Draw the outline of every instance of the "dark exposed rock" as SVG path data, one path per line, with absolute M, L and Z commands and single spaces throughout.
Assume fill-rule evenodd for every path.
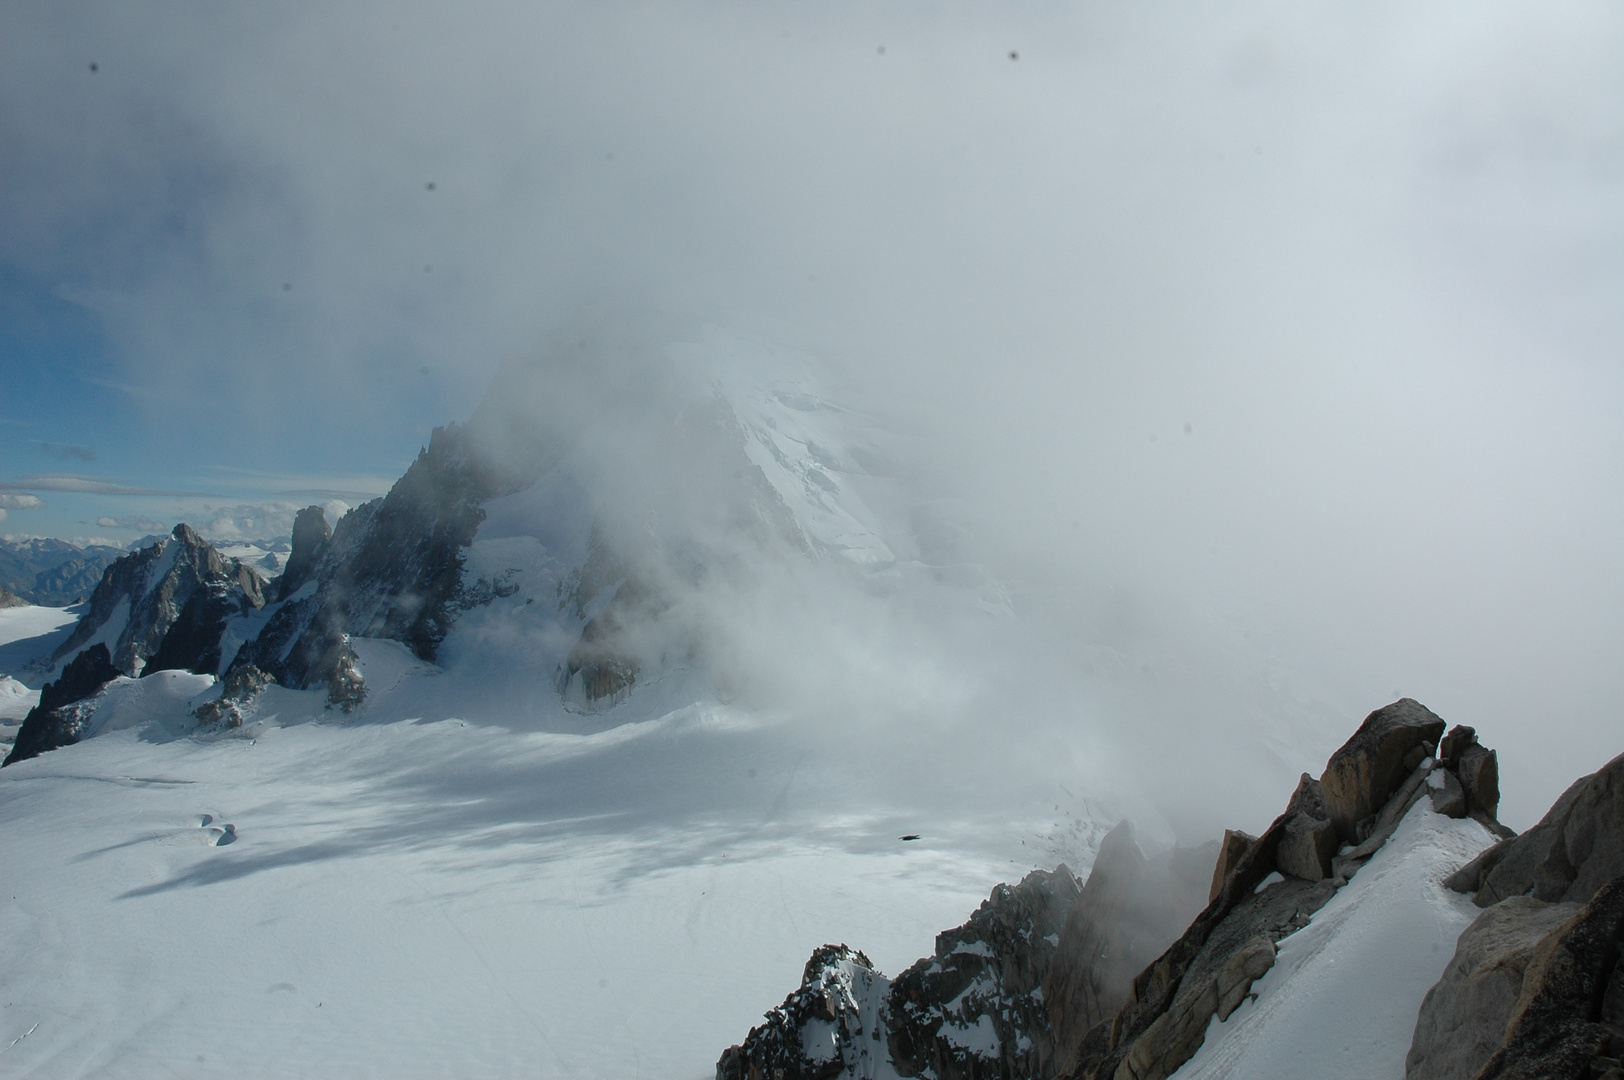
M 1454 955 L 1439 982 L 1427 994 L 1421 1006 L 1406 1066 L 1407 1080 L 1471 1080 L 1504 1043 L 1510 1021 L 1523 990 L 1524 977 L 1538 946 L 1547 935 L 1574 915 L 1581 907 L 1572 903 L 1552 904 L 1517 896 L 1482 912 L 1458 939 Z
M 648 587 L 634 576 L 620 584 L 607 606 L 586 624 L 579 639 L 567 658 L 560 685 L 565 700 L 588 706 L 618 701 L 633 685 L 645 659 L 636 637 L 647 636 L 651 623 L 670 606 L 662 595 Z
M 110 638 L 111 661 L 123 674 L 140 675 L 163 649 L 170 631 L 179 625 L 180 631 L 163 664 L 167 667 L 186 667 L 212 674 L 220 662 L 218 629 L 228 617 L 264 606 L 260 579 L 251 569 L 223 556 L 185 524 L 176 525 L 171 537 L 119 559 L 109 567 L 90 598 L 90 605 L 73 632 L 53 655 L 53 661 L 73 656 L 98 635 Z M 200 593 L 205 597 L 183 620 L 182 614 Z
M 28 606 L 29 601 L 22 599 L 3 587 L 0 587 L 0 609 Z
M 1092 1028 L 1115 1014 L 1127 997 L 1134 976 L 1172 942 L 1205 903 L 1209 867 L 1218 857 L 1219 845 L 1213 842 L 1198 848 L 1178 848 L 1148 860 L 1134 843 L 1132 825 L 1125 820 L 1105 836 L 1078 899 L 1071 906 L 1061 931 L 1057 954 L 1043 983 L 1043 995 L 1048 1004 L 1056 1074 L 1074 1068 L 1084 1039 Z
M 328 524 L 323 509 L 318 506 L 309 506 L 297 512 L 292 531 L 291 552 L 278 583 L 277 600 L 285 600 L 291 596 L 310 579 L 325 552 L 326 546 L 332 535 L 332 530 Z
M 1444 769 L 1438 769 L 1431 773 L 1428 778 L 1429 796 L 1433 810 L 1437 813 L 1456 819 L 1467 817 L 1468 801 L 1464 788 L 1454 773 Z
M 854 1078 L 875 1076 L 874 1063 L 885 1059 L 880 1013 L 889 983 L 862 952 L 843 945 L 824 945 L 815 951 L 805 967 L 801 987 L 765 1016 L 766 1022 L 751 1031 L 742 1044 L 724 1050 L 716 1069 L 717 1080 L 826 1080 L 843 1075 Z
M 1304 773 L 1288 807 L 1288 815 L 1276 854 L 1276 867 L 1281 873 L 1308 881 L 1316 881 L 1331 876 L 1332 859 L 1338 847 L 1337 832 L 1329 819 L 1318 781 Z
M 228 727 L 240 727 L 244 718 L 244 709 L 255 697 L 274 681 L 268 673 L 252 664 L 232 669 L 223 680 L 221 697 L 204 703 L 194 711 L 194 717 L 204 724 L 218 724 Z
M 1258 838 L 1242 831 L 1226 829 L 1219 847 L 1219 851 L 1208 893 L 1208 903 L 1216 899 L 1224 884 L 1241 859 L 1257 842 Z
M 905 1076 L 929 1075 L 939 1080 L 971 1080 L 1052 1075 L 1054 1047 L 1042 985 L 1056 957 L 1066 914 L 1082 890 L 1078 881 L 1063 864 L 1053 872 L 1033 870 L 1017 885 L 1000 884 L 964 925 L 938 935 L 934 955 L 917 962 L 893 981 L 887 1005 L 890 1055 L 897 1071 Z
M 483 502 L 531 483 L 541 466 L 539 455 L 526 472 L 476 450 L 469 428 L 452 425 L 434 430 L 428 445 L 387 495 L 349 511 L 324 543 L 315 517 L 320 508 L 303 510 L 303 564 L 284 573 L 288 597 L 256 639 L 240 649 L 234 664 L 253 664 L 271 673 L 280 684 L 297 689 L 326 684 L 332 703 L 349 708 L 365 694 L 350 637 L 383 637 L 403 643 L 421 659 L 433 661 L 454 615 L 466 550 L 484 517 Z M 312 595 L 294 598 L 311 580 L 317 583 Z
M 1588 901 L 1602 885 L 1624 874 L 1624 754 L 1594 773 L 1575 782 L 1532 829 L 1488 851 L 1461 872 L 1461 885 L 1475 878 L 1478 888 L 1474 898 L 1479 907 L 1486 907 L 1508 897 L 1529 895 L 1544 901 Z
M 1474 743 L 1463 751 L 1454 770 L 1464 788 L 1469 812 L 1479 812 L 1493 819 L 1496 815 L 1500 798 L 1497 753 Z
M 1230 841 L 1234 864 L 1210 903 L 1175 943 L 1135 979 L 1129 1000 L 1111 1021 L 1098 1025 L 1085 1038 L 1071 1076 L 1083 1080 L 1161 1080 L 1176 1071 L 1201 1045 L 1212 1016 L 1224 1016 L 1249 994 L 1251 982 L 1272 964 L 1276 942 L 1300 929 L 1390 836 L 1409 809 L 1428 791 L 1435 764 L 1428 759 L 1446 725 L 1417 703 L 1406 699 L 1370 715 L 1350 740 L 1332 756 L 1317 788 L 1305 775 L 1286 810 L 1257 841 L 1242 849 L 1239 841 Z M 1314 831 L 1323 820 L 1334 830 L 1348 829 L 1361 842 L 1330 857 L 1329 877 L 1321 857 L 1331 850 L 1323 834 Z M 1271 872 L 1287 875 L 1265 886 Z
M 1446 723 L 1413 699 L 1405 698 L 1370 714 L 1348 742 L 1331 757 L 1321 778 L 1323 795 L 1329 816 L 1344 842 L 1355 843 L 1369 834 L 1360 830 L 1425 757 L 1429 756 L 1445 730 Z
M 1619 962 L 1624 943 L 1624 880 L 1623 876 L 1599 888 L 1580 912 L 1551 932 L 1537 946 L 1527 968 L 1505 1041 L 1477 1075 L 1477 1080 L 1583 1080 L 1610 1075 L 1624 1055 L 1624 965 Z
M 75 705 L 97 693 L 122 673 L 113 665 L 106 645 L 98 644 L 82 652 L 65 666 L 59 679 L 42 688 L 39 702 L 24 719 L 12 748 L 2 765 L 9 765 L 79 741 L 88 716 Z

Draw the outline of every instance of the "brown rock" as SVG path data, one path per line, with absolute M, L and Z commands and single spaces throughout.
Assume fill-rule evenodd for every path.
M 1217 843 L 1195 848 L 1178 848 L 1151 859 L 1144 858 L 1133 838 L 1132 825 L 1124 820 L 1104 838 L 1083 890 L 1067 913 L 1056 956 L 1043 982 L 1043 998 L 1048 1004 L 1058 1073 L 1074 1068 L 1083 1039 L 1093 1027 L 1113 1016 L 1126 1000 L 1135 975 L 1168 946 L 1203 907 L 1209 862 L 1217 856 Z
M 1477 1075 L 1477 1080 L 1539 1080 L 1601 1076 L 1618 1066 L 1616 1060 L 1624 1051 L 1624 975 L 1618 957 L 1624 942 L 1624 881 L 1622 877 L 1600 888 L 1580 912 L 1551 932 L 1537 946 L 1525 972 L 1522 990 L 1512 1015 L 1505 1042 Z
M 1436 769 L 1429 776 L 1428 781 L 1430 801 L 1435 812 L 1451 818 L 1458 819 L 1466 817 L 1468 812 L 1468 803 L 1466 794 L 1460 782 L 1452 772 L 1447 769 Z
M 1329 817 L 1341 838 L 1352 844 L 1363 838 L 1358 828 L 1388 801 L 1393 792 L 1403 783 L 1408 772 L 1405 759 L 1419 747 L 1423 758 L 1431 753 L 1445 729 L 1445 722 L 1414 700 L 1406 698 L 1371 713 L 1351 739 L 1332 756 L 1320 781 Z
M 1461 753 L 1469 746 L 1478 744 L 1475 729 L 1464 725 L 1454 725 L 1443 737 L 1438 747 L 1437 756 L 1439 763 L 1451 769 L 1455 768 Z
M 1474 902 L 1484 908 L 1510 896 L 1530 895 L 1548 902 L 1567 900 L 1587 902 L 1603 884 L 1624 875 L 1624 754 L 1594 773 L 1575 782 L 1532 829 L 1494 849 L 1495 864 L 1480 873 L 1481 883 Z
M 1226 829 L 1220 847 L 1217 862 L 1214 869 L 1208 897 L 1209 903 L 1216 898 L 1241 858 L 1256 843 L 1258 838 L 1239 830 Z
M 1455 770 L 1464 789 L 1469 809 L 1473 811 L 1480 811 L 1491 818 L 1496 817 L 1500 794 L 1498 784 L 1497 752 L 1474 743 L 1461 752 Z
M 1452 961 L 1422 1003 L 1406 1065 L 1406 1080 L 1470 1080 L 1504 1043 L 1512 1015 L 1522 993 L 1525 973 L 1538 947 L 1548 934 L 1580 911 L 1577 904 L 1549 904 L 1519 896 L 1487 909 L 1460 935 Z

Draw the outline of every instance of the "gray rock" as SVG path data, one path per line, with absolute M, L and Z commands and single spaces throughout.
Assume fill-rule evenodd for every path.
M 765 1023 L 753 1029 L 742 1043 L 724 1051 L 716 1067 L 716 1080 L 831 1080 L 835 1077 L 873 1077 L 885 1053 L 880 1013 L 888 983 L 862 952 L 843 945 L 825 945 L 815 951 L 805 967 L 801 987 L 765 1015 Z
M 1329 817 L 1344 841 L 1354 844 L 1369 834 L 1360 829 L 1385 804 L 1415 766 L 1407 766 L 1407 758 L 1420 749 L 1416 762 L 1431 754 L 1447 726 L 1442 720 L 1413 699 L 1405 698 L 1370 714 L 1350 740 L 1331 756 L 1320 782 Z
M 1581 909 L 1574 903 L 1550 904 L 1518 896 L 1485 910 L 1459 937 L 1455 953 L 1439 982 L 1427 994 L 1421 1006 L 1406 1066 L 1406 1080 L 1470 1080 L 1505 1042 L 1508 1026 L 1523 989 L 1524 975 L 1541 941 Z
M 1595 773 L 1575 781 L 1534 828 L 1492 850 L 1493 865 L 1479 870 L 1480 886 L 1474 899 L 1479 907 L 1487 907 L 1507 897 L 1527 895 L 1549 902 L 1564 901 L 1587 902 L 1604 884 L 1624 874 L 1624 755 L 1620 755 Z
M 1043 985 L 1059 953 L 1060 935 L 1069 910 L 1081 894 L 1081 885 L 1063 864 L 1053 872 L 1032 871 L 1017 885 L 1000 884 L 964 925 L 938 935 L 934 955 L 919 961 L 894 979 L 887 1002 L 888 1045 L 894 1067 L 903 1076 L 929 1075 L 939 1080 L 974 1080 L 981 1077 L 1053 1075 L 1055 1051 Z M 965 1046 L 964 1032 L 988 1025 L 994 1033 L 998 1049 L 990 1054 Z
M 82 652 L 65 666 L 59 679 L 42 688 L 39 702 L 25 717 L 10 751 L 1 765 L 7 766 L 79 741 L 90 714 L 76 706 L 97 693 L 121 673 L 112 663 L 107 647 L 100 643 Z
M 22 599 L 3 587 L 0 587 L 0 609 L 19 607 L 29 605 L 29 601 Z
M 1071 906 L 1061 931 L 1057 954 L 1042 987 L 1055 1047 L 1055 1070 L 1062 1073 L 1075 1067 L 1084 1039 L 1092 1028 L 1114 1015 L 1127 998 L 1134 976 L 1173 942 L 1207 901 L 1205 886 L 1209 866 L 1218 856 L 1218 844 L 1212 843 L 1196 848 L 1179 848 L 1148 860 L 1134 842 L 1132 824 L 1123 820 L 1103 840 L 1080 896 Z
M 1619 1059 L 1624 1056 L 1624 965 L 1619 962 L 1624 943 L 1624 880 L 1623 876 L 1599 888 L 1581 910 L 1542 939 L 1529 962 L 1504 1043 L 1477 1074 L 1477 1080 L 1535 1080 L 1604 1077 L 1619 1069 Z
M 1454 773 L 1444 768 L 1434 769 L 1428 778 L 1429 796 L 1434 812 L 1457 820 L 1466 817 L 1468 812 L 1468 802 L 1466 792 Z
M 1338 848 L 1337 832 L 1329 819 L 1318 782 L 1304 773 L 1288 807 L 1288 817 L 1276 854 L 1276 867 L 1281 872 L 1310 882 L 1331 876 L 1332 860 Z
M 181 623 L 178 639 L 170 650 L 170 667 L 220 662 L 218 622 L 230 614 L 263 607 L 264 599 L 259 576 L 236 560 L 226 558 L 184 524 L 178 524 L 170 537 L 121 558 L 109 566 L 91 596 L 89 607 L 70 636 L 53 654 L 53 662 L 75 655 L 111 622 L 121 628 L 110 645 L 111 661 L 124 675 L 139 676 L 162 649 L 171 630 Z M 200 592 L 206 595 L 184 623 L 182 613 Z
M 1241 859 L 1257 843 L 1258 838 L 1239 830 L 1226 829 L 1222 840 L 1209 889 L 1208 903 L 1217 898 L 1225 883 Z
M 1465 791 L 1469 810 L 1485 814 L 1490 818 L 1496 818 L 1500 794 L 1499 790 L 1497 753 L 1474 743 L 1463 750 L 1454 769 Z
M 277 600 L 285 600 L 296 592 L 310 579 L 326 550 L 326 545 L 333 534 L 321 506 L 311 506 L 297 512 L 293 526 L 289 559 L 278 582 Z

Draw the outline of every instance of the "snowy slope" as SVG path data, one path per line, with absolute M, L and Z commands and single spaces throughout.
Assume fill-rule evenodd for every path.
M 0 906 L 1 1038 L 8 1077 L 189 1075 L 701 1077 L 826 938 L 861 940 L 893 971 L 927 949 L 936 930 L 961 918 L 1001 869 L 975 844 L 897 844 L 895 821 L 824 812 L 825 790 L 772 730 L 721 709 L 695 708 L 590 734 L 522 733 L 445 718 L 383 724 L 330 723 L 316 694 L 273 690 L 239 735 L 174 738 L 174 718 L 209 687 L 208 678 L 166 672 L 105 691 L 106 728 L 95 738 L 0 771 L 0 851 L 8 885 Z M 369 675 L 416 679 L 400 656 L 372 654 Z
M 1401 1080 L 1421 1001 L 1443 972 L 1453 954 L 1457 937 L 1479 913 L 1470 898 L 1443 888 L 1442 880 L 1494 842 L 1495 837 L 1470 818 L 1456 820 L 1434 813 L 1424 798 L 1411 809 L 1393 836 L 1304 929 L 1280 941 L 1277 962 L 1252 988 L 1257 1000 L 1243 1004 L 1224 1022 L 1212 1019 L 1202 1049 L 1174 1075 L 1180 1080 L 1311 1080 L 1358 1076 L 1378 1080 Z

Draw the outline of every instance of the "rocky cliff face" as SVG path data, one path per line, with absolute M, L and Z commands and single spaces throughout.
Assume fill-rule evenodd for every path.
M 1259 837 L 1231 831 L 1207 847 L 1147 860 L 1124 824 L 1109 833 L 1082 889 L 1064 868 L 999 887 L 966 925 L 940 935 L 935 952 L 888 984 L 864 962 L 872 986 L 882 986 L 886 1005 L 877 1015 L 895 1074 L 928 1077 L 1149 1080 L 1172 1077 L 1201 1047 L 1213 1018 L 1224 1021 L 1252 995 L 1252 985 L 1274 965 L 1281 942 L 1297 932 L 1376 854 L 1419 800 L 1452 819 L 1471 817 L 1499 836 L 1511 836 L 1494 817 L 1499 799 L 1496 757 L 1469 728 L 1453 728 L 1407 697 L 1370 714 L 1317 777 L 1304 775 L 1280 816 Z M 1411 1078 L 1603 1075 L 1598 1072 L 1538 1072 L 1542 1062 L 1585 1048 L 1585 1070 L 1608 1066 L 1621 970 L 1607 951 L 1618 938 L 1624 894 L 1592 885 L 1612 872 L 1624 815 L 1615 805 L 1624 758 L 1571 790 L 1535 831 L 1501 844 L 1463 871 L 1476 891 L 1503 865 L 1497 890 L 1546 890 L 1563 909 L 1520 898 L 1464 937 L 1453 971 L 1427 999 L 1416 1036 Z M 718 1063 L 718 1078 L 872 1075 L 827 1063 L 828 1072 L 809 1072 L 764 1050 L 792 1044 L 810 1021 L 791 998 Z M 1485 1037 L 1478 1016 L 1498 1010 L 1495 1030 Z
M 303 510 L 296 522 L 292 554 L 279 592 L 281 605 L 257 638 L 239 650 L 234 665 L 253 665 L 271 674 L 279 683 L 297 689 L 325 685 L 333 702 L 348 706 L 360 700 L 364 692 L 349 643 L 353 635 L 399 640 L 421 658 L 432 661 L 452 622 L 466 550 L 485 515 L 481 503 L 521 483 L 472 451 L 465 430 L 454 425 L 434 431 L 429 445 L 386 496 L 353 509 L 328 536 L 318 508 Z
M 5 766 L 78 741 L 88 716 L 80 704 L 97 693 L 121 673 L 112 663 L 106 645 L 98 643 L 82 652 L 65 666 L 59 679 L 43 687 L 39 702 L 26 716 L 10 751 L 0 766 Z
M 161 667 L 182 667 L 210 675 L 219 669 L 221 632 L 225 619 L 264 607 L 261 578 L 252 570 L 222 555 L 183 523 L 167 539 L 119 559 L 108 568 L 91 596 L 89 607 L 70 637 L 53 653 L 53 663 L 76 656 L 83 649 L 97 643 L 107 644 L 113 665 L 125 675 L 138 676 L 159 656 Z
M 1407 1080 L 1450 1080 L 1552 1077 L 1624 1077 L 1624 904 L 1624 759 L 1624 754 L 1569 787 L 1536 826 L 1487 850 L 1445 883 L 1470 895 L 1484 911 L 1461 936 L 1449 967 L 1423 1003 L 1407 1063 Z M 1484 777 L 1479 766 L 1476 790 L 1484 790 Z

